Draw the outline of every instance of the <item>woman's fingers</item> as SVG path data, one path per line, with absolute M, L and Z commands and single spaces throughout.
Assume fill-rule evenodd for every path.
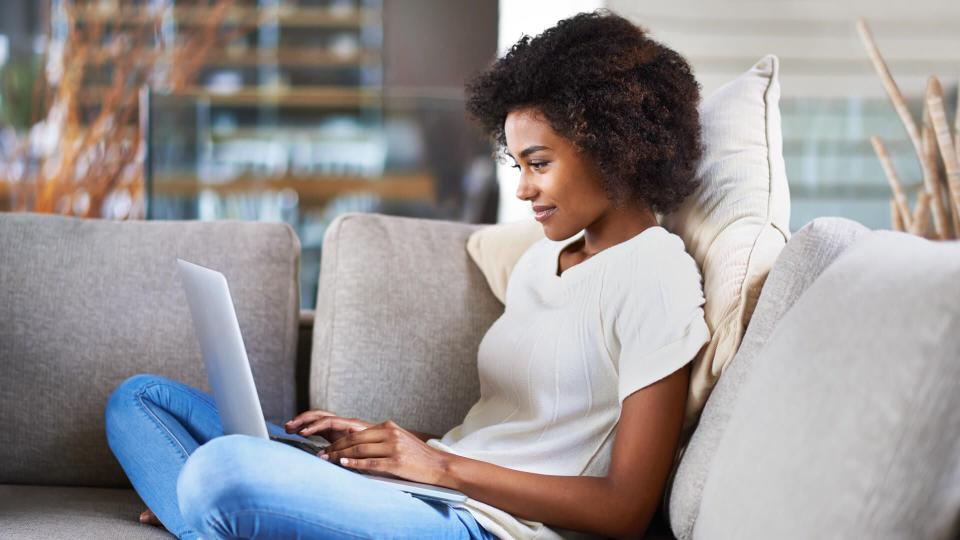
M 353 446 L 365 443 L 387 443 L 392 444 L 398 440 L 400 435 L 400 428 L 391 422 L 391 426 L 387 428 L 386 423 L 373 426 L 367 428 L 362 431 L 355 432 L 341 438 L 336 441 L 332 441 L 332 444 L 324 449 L 324 453 L 330 454 Z
M 391 445 L 387 443 L 380 442 L 374 443 L 358 444 L 337 452 L 321 454 L 321 458 L 341 465 L 340 459 L 346 458 L 350 459 L 371 458 L 390 458 L 393 454 L 393 449 Z
M 326 416 L 301 428 L 299 433 L 304 436 L 315 434 L 323 435 L 330 432 L 360 432 L 369 427 L 368 423 L 354 419 L 350 419 L 334 416 Z
M 303 425 L 315 421 L 320 418 L 327 416 L 336 416 L 334 413 L 322 410 L 310 410 L 303 412 L 284 424 L 284 428 L 288 433 L 292 433 L 302 428 Z

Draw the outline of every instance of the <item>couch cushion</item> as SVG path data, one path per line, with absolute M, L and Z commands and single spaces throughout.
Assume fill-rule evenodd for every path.
M 703 129 L 704 153 L 697 170 L 700 185 L 678 210 L 663 217 L 663 226 L 682 237 L 688 250 L 701 267 L 704 280 L 705 316 L 711 330 L 711 341 L 694 360 L 686 409 L 684 433 L 689 433 L 719 377 L 737 351 L 768 272 L 789 238 L 790 199 L 783 157 L 779 102 L 779 60 L 768 54 L 746 72 L 718 89 L 705 99 L 700 108 Z
M 714 456 L 741 388 L 752 372 L 757 356 L 783 314 L 790 309 L 807 287 L 854 241 L 870 231 L 859 223 L 841 218 L 819 218 L 812 221 L 795 233 L 780 255 L 767 278 L 753 315 L 737 354 L 727 368 L 707 401 L 698 425 L 683 453 L 665 496 L 669 502 L 669 516 L 673 532 L 680 539 L 690 539 L 700 506 L 703 487 L 714 460 Z
M 334 220 L 325 235 L 321 267 L 311 366 L 311 406 L 344 415 L 378 422 L 390 419 L 407 428 L 440 435 L 460 423 L 479 395 L 477 348 L 484 334 L 503 310 L 466 252 L 467 238 L 478 226 L 459 223 L 368 214 L 346 214 Z
M 138 515 L 146 507 L 132 489 L 118 489 L 0 485 L 0 538 L 7 540 L 33 540 L 43 538 L 66 538 L 80 540 L 138 539 L 169 540 L 174 537 L 165 530 L 138 522 Z
M 693 538 L 956 538 L 960 530 L 960 413 L 960 312 L 956 292 L 960 277 L 960 242 L 933 242 L 901 233 L 878 231 L 863 235 L 817 279 L 782 318 L 765 345 L 734 406 L 705 485 Z
M 297 281 L 300 243 L 287 225 L 234 221 L 206 222 L 164 222 L 89 220 L 37 214 L 0 214 L 0 251 L 3 255 L 0 291 L 0 483 L 105 486 L 126 485 L 126 479 L 107 447 L 104 430 L 104 409 L 109 393 L 125 378 L 139 372 L 156 373 L 208 389 L 198 343 L 176 269 L 176 256 L 222 271 L 227 277 L 265 414 L 271 420 L 287 420 L 294 412 L 294 372 L 299 301 Z

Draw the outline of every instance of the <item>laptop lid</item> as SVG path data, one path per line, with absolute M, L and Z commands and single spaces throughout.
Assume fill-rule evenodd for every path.
M 268 433 L 226 278 L 220 272 L 177 258 L 179 275 L 187 298 L 196 333 L 199 340 L 206 371 L 225 434 L 242 434 L 268 439 Z

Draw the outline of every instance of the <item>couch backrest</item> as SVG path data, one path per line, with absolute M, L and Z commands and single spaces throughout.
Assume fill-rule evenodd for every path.
M 287 420 L 294 412 L 294 372 L 299 304 L 298 282 L 299 242 L 288 225 L 233 221 L 204 222 L 84 220 L 51 215 L 0 214 L 0 482 L 99 486 L 122 485 L 127 481 L 105 443 L 104 407 L 111 391 L 126 377 L 141 372 L 155 372 L 208 390 L 199 347 L 176 269 L 176 256 L 221 271 L 227 278 L 266 417 L 272 420 Z
M 311 360 L 311 407 L 333 411 L 339 415 L 377 421 L 391 419 L 408 428 L 440 435 L 459 424 L 480 395 L 476 359 L 478 344 L 504 307 L 493 296 L 479 268 L 471 261 L 466 250 L 467 237 L 480 226 L 450 222 L 365 214 L 346 214 L 335 219 L 325 234 Z

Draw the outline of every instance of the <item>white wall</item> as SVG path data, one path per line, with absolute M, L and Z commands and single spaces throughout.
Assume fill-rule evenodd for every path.
M 705 95 L 747 68 L 763 54 L 772 53 L 780 57 L 783 97 L 832 97 L 852 95 L 878 97 L 885 95 L 856 31 L 855 23 L 858 17 L 866 17 L 882 52 L 902 91 L 909 96 L 922 94 L 928 74 L 939 74 L 945 83 L 954 84 L 960 75 L 960 0 L 850 0 L 836 1 L 814 0 L 693 0 L 666 2 L 623 0 L 607 0 L 607 7 L 649 30 L 652 36 L 684 55 L 694 68 Z

